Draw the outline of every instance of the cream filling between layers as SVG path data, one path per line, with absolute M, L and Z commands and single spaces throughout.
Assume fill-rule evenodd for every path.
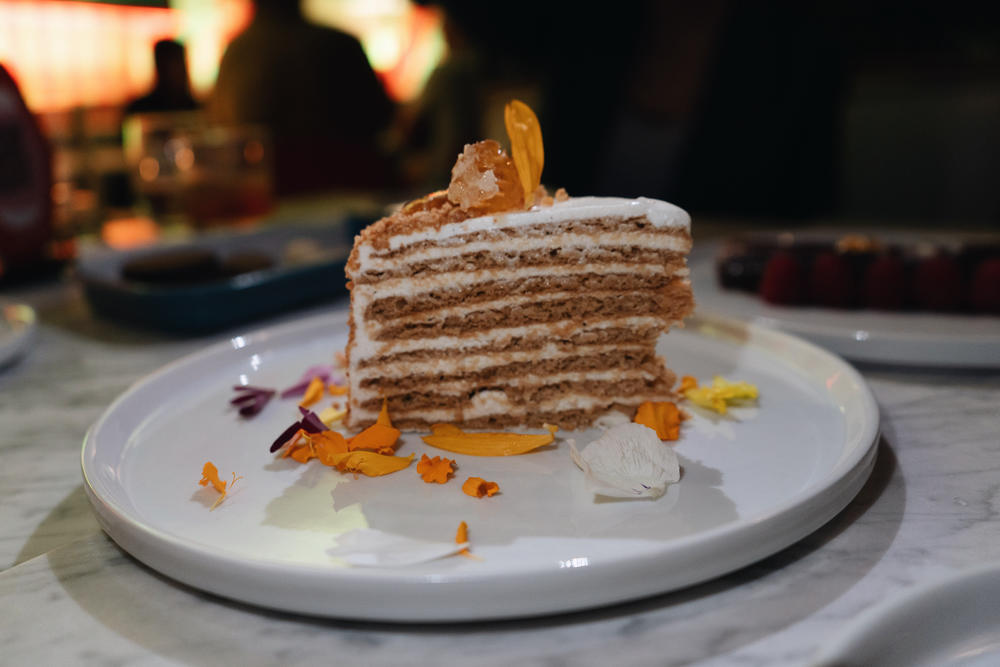
M 381 330 L 403 326 L 442 322 L 450 317 L 468 317 L 479 313 L 483 313 L 521 306 L 550 303 L 562 300 L 566 301 L 588 297 L 601 298 L 606 297 L 625 296 L 633 293 L 633 291 L 600 290 L 587 292 L 573 291 L 551 292 L 539 294 L 516 295 L 501 299 L 476 303 L 472 307 L 463 305 L 445 307 L 391 319 L 383 323 L 364 320 L 362 326 L 368 337 L 377 340 Z M 356 311 L 356 321 L 362 316 Z
M 519 388 L 524 387 L 538 387 L 565 382 L 581 382 L 585 381 L 602 382 L 636 379 L 653 381 L 657 379 L 657 375 L 641 369 L 612 370 L 565 372 L 542 376 L 529 375 L 498 380 L 490 384 Z M 452 396 L 463 395 L 477 388 L 482 382 L 474 380 L 454 380 L 456 381 L 436 382 L 428 385 L 427 390 L 435 395 Z M 383 394 L 376 389 L 365 390 L 359 387 L 351 395 L 351 401 L 360 404 L 366 400 L 382 398 Z
M 504 238 L 472 242 L 454 246 L 439 246 L 416 249 L 401 256 L 379 257 L 370 245 L 360 246 L 359 269 L 351 277 L 361 278 L 365 273 L 405 268 L 406 264 L 446 258 L 456 258 L 462 255 L 488 251 L 504 254 L 559 247 L 587 249 L 597 247 L 615 248 L 620 247 L 639 247 L 645 249 L 670 251 L 686 253 L 690 250 L 690 241 L 685 237 L 674 235 L 636 231 L 632 232 L 603 232 L 595 234 L 564 233 L 533 237 Z
M 478 333 L 474 336 L 443 336 L 424 338 L 401 339 L 388 341 L 375 341 L 368 337 L 363 327 L 355 326 L 355 339 L 350 355 L 352 374 L 358 366 L 358 361 L 408 352 L 424 351 L 449 351 L 463 355 L 467 349 L 490 346 L 514 338 L 533 340 L 542 339 L 551 339 L 553 332 L 563 328 L 571 329 L 572 333 L 584 333 L 613 327 L 644 328 L 668 325 L 662 318 L 654 316 L 629 316 L 588 322 L 585 327 L 571 321 L 555 322 L 497 328 Z M 355 311 L 356 322 L 361 316 Z
M 357 312 L 363 312 L 369 304 L 377 299 L 402 296 L 411 297 L 427 292 L 441 290 L 454 291 L 485 283 L 548 276 L 565 276 L 598 274 L 602 275 L 617 274 L 640 275 L 653 277 L 666 274 L 663 264 L 595 263 L 580 264 L 528 266 L 521 268 L 487 269 L 472 271 L 452 271 L 417 277 L 401 277 L 384 279 L 375 284 L 362 284 L 354 286 L 352 293 L 356 300 L 360 299 Z M 672 275 L 676 277 L 685 277 L 690 274 L 687 268 L 675 271 Z
M 540 348 L 523 351 L 513 351 L 484 354 L 463 355 L 456 350 L 454 354 L 439 358 L 420 361 L 393 363 L 385 367 L 371 366 L 360 368 L 352 367 L 349 372 L 352 398 L 360 391 L 360 383 L 364 380 L 383 377 L 390 378 L 428 375 L 434 377 L 442 375 L 452 375 L 483 371 L 490 368 L 505 366 L 512 363 L 528 362 L 565 357 L 569 358 L 600 354 L 609 352 L 630 351 L 642 354 L 651 350 L 649 345 L 626 345 L 616 344 L 594 345 L 579 345 L 571 354 L 554 344 L 550 343 Z
M 399 410 L 393 414 L 393 418 L 399 421 L 409 418 L 417 418 L 432 423 L 445 423 L 501 415 L 522 419 L 535 414 L 554 414 L 570 411 L 590 411 L 596 408 L 610 408 L 615 404 L 635 404 L 638 400 L 633 396 L 609 396 L 597 398 L 587 395 L 579 395 L 569 394 L 558 399 L 540 402 L 527 408 L 514 405 L 501 390 L 478 393 L 470 405 L 466 405 L 460 408 Z M 378 411 L 356 408 L 352 403 L 351 410 L 351 422 L 361 422 L 373 420 L 377 417 Z M 641 400 L 671 400 L 672 396 L 665 394 L 657 396 L 644 396 Z

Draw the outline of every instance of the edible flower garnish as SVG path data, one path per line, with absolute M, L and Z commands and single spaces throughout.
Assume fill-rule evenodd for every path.
M 280 397 L 284 399 L 302 395 L 304 391 L 308 388 L 313 379 L 318 378 L 325 384 L 331 382 L 331 377 L 333 369 L 331 365 L 316 365 L 307 369 L 296 383 L 281 392 Z M 338 376 L 336 384 L 340 384 L 343 381 Z
M 468 548 L 468 527 L 465 521 L 461 521 L 456 532 L 455 543 L 459 545 L 465 545 L 458 553 L 462 555 L 473 557 Z
M 495 482 L 487 481 L 478 477 L 469 477 L 464 483 L 462 487 L 462 491 L 469 496 L 480 498 L 484 496 L 491 497 L 499 492 L 499 485 Z
M 314 377 L 306 388 L 299 406 L 305 408 L 309 407 L 317 402 L 322 398 L 324 390 L 324 382 L 322 378 L 318 377 Z
M 431 427 L 432 434 L 421 438 L 428 445 L 456 453 L 479 456 L 505 456 L 522 454 L 552 443 L 558 427 L 550 424 L 545 424 L 548 434 L 486 433 L 476 432 L 466 432 L 451 424 L 436 424 Z
M 274 441 L 270 447 L 270 452 L 276 452 L 288 443 L 294 441 L 297 437 L 300 431 L 307 433 L 319 433 L 328 429 L 320 418 L 314 413 L 306 408 L 300 407 L 300 412 L 304 417 L 300 420 L 295 422 L 285 429 Z
M 688 390 L 688 389 L 697 388 L 698 384 L 697 379 L 690 375 L 686 375 L 681 378 L 679 390 L 682 394 Z
M 227 491 L 231 489 L 238 479 L 242 479 L 242 477 L 237 477 L 235 472 L 232 473 L 232 479 L 228 484 L 220 479 L 217 468 L 212 462 L 206 462 L 203 467 L 202 474 L 202 478 L 198 483 L 202 486 L 212 485 L 213 487 L 220 495 L 213 505 L 210 507 L 210 511 L 215 509 L 227 496 Z
M 442 484 L 446 483 L 453 472 L 455 461 L 437 456 L 430 458 L 424 453 L 416 468 L 417 472 L 425 482 Z
M 544 160 L 544 151 L 540 124 L 535 114 L 527 104 L 515 99 L 510 101 L 505 107 L 504 117 L 506 130 L 511 144 L 511 157 L 518 173 L 518 177 L 523 188 L 527 208 L 532 205 L 536 189 L 540 186 Z
M 348 386 L 343 386 L 334 384 L 330 384 L 328 388 L 330 395 L 340 396 L 348 394 L 349 390 Z
M 346 415 L 346 409 L 339 408 L 335 406 L 330 406 L 319 413 L 318 416 L 320 419 L 327 427 L 339 421 Z
M 716 411 L 720 414 L 726 414 L 729 405 L 758 399 L 758 390 L 755 385 L 745 382 L 731 382 L 719 376 L 715 376 L 711 386 L 700 387 L 696 385 L 683 390 L 683 395 L 692 402 L 701 407 Z
M 248 418 L 260 413 L 266 405 L 276 393 L 276 390 L 256 387 L 248 385 L 235 385 L 232 389 L 240 394 L 231 400 L 230 405 L 239 406 L 239 414 L 244 417 Z
M 360 473 L 371 477 L 384 475 L 396 472 L 409 466 L 415 455 L 411 453 L 408 457 L 400 457 L 380 454 L 375 452 L 355 450 L 340 454 L 333 454 L 328 457 L 332 466 L 343 473 L 351 472 L 356 475 Z
M 595 495 L 625 498 L 655 498 L 663 495 L 668 485 L 680 479 L 680 470 L 677 457 L 672 448 L 663 444 L 652 429 L 640 424 L 631 423 L 614 427 L 579 451 L 572 440 L 568 441 L 572 459 L 584 472 L 588 485 Z
M 639 406 L 633 422 L 652 428 L 661 440 L 678 440 L 679 434 L 681 417 L 680 412 L 675 404 L 671 402 L 659 402 L 645 401 Z

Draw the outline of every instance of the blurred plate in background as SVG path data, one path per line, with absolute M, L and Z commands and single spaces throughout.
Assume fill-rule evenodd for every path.
M 208 332 L 347 295 L 344 266 L 351 248 L 352 234 L 363 221 L 344 220 L 327 226 L 284 225 L 253 232 L 211 234 L 189 242 L 164 244 L 125 251 L 98 249 L 82 252 L 75 268 L 94 313 L 110 320 L 176 333 L 195 334 Z

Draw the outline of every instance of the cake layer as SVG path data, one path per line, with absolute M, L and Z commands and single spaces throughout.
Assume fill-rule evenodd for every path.
M 676 398 L 671 394 L 637 397 L 607 397 L 610 402 L 582 397 L 568 397 L 558 403 L 552 402 L 515 409 L 505 406 L 490 408 L 477 407 L 472 408 L 443 407 L 433 410 L 419 410 L 408 413 L 393 415 L 393 425 L 402 430 L 429 431 L 433 424 L 444 423 L 462 424 L 463 428 L 472 430 L 483 429 L 496 430 L 505 429 L 513 425 L 541 428 L 546 424 L 555 424 L 563 430 L 573 430 L 588 426 L 598 418 L 614 410 L 619 411 L 630 417 L 643 400 L 666 401 Z M 378 413 L 352 408 L 352 419 L 359 423 L 372 423 L 376 418 Z
M 381 394 L 425 389 L 430 384 L 465 379 L 479 386 L 519 376 L 554 375 L 560 373 L 601 371 L 615 369 L 623 372 L 641 369 L 657 375 L 662 367 L 654 350 L 646 346 L 602 346 L 588 346 L 574 353 L 545 354 L 551 350 L 515 352 L 498 355 L 483 355 L 467 356 L 449 363 L 456 355 L 442 355 L 439 359 L 386 366 L 371 366 L 357 372 L 353 382 L 356 388 L 351 400 L 360 398 L 366 390 Z
M 373 392 L 354 404 L 363 409 L 376 412 L 381 408 L 383 398 L 387 399 L 391 414 L 402 414 L 408 411 L 430 409 L 449 404 L 460 406 L 468 402 L 480 391 L 502 391 L 512 405 L 526 406 L 572 395 L 605 398 L 610 395 L 621 397 L 647 396 L 651 393 L 666 394 L 670 389 L 669 376 L 654 378 L 639 377 L 629 373 L 621 373 L 600 381 L 579 373 L 581 379 L 556 381 L 552 378 L 533 376 L 526 381 L 512 385 L 507 383 L 480 385 L 474 382 L 463 383 L 453 382 L 447 387 L 431 386 L 428 391 L 415 391 L 383 396 Z M 468 385 L 464 391 L 447 391 L 462 384 Z
M 675 279 L 659 290 L 637 290 L 624 292 L 611 290 L 582 293 L 569 291 L 512 297 L 481 303 L 444 308 L 431 312 L 395 318 L 385 323 L 368 322 L 367 335 L 375 340 L 445 336 L 491 329 L 500 326 L 514 326 L 571 320 L 579 322 L 588 318 L 609 319 L 632 315 L 656 315 L 666 324 L 679 319 L 690 310 L 692 299 L 688 281 Z
M 452 336 L 429 339 L 407 339 L 376 344 L 378 349 L 372 350 L 370 356 L 352 355 L 352 371 L 361 375 L 360 370 L 377 364 L 395 368 L 402 363 L 439 360 L 445 357 L 452 358 L 457 355 L 485 356 L 511 352 L 526 353 L 536 351 L 552 356 L 576 350 L 579 345 L 598 346 L 613 343 L 617 346 L 641 347 L 654 345 L 663 329 L 663 321 L 655 317 L 627 317 L 583 324 L 572 322 L 501 328 L 471 336 Z
M 535 266 L 518 269 L 499 269 L 479 271 L 442 272 L 422 278 L 390 279 L 378 284 L 377 289 L 370 285 L 355 286 L 353 294 L 355 308 L 364 314 L 365 320 L 382 320 L 462 304 L 479 303 L 510 295 L 533 294 L 548 291 L 565 291 L 579 289 L 590 291 L 622 291 L 659 289 L 666 286 L 673 277 L 686 278 L 688 271 L 683 265 L 683 259 L 679 257 L 670 265 L 652 264 L 633 265 L 620 263 L 608 264 L 590 263 L 582 265 Z

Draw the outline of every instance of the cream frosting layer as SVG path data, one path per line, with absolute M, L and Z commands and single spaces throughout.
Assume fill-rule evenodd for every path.
M 516 280 L 526 278 L 554 276 L 584 276 L 592 274 L 611 275 L 631 275 L 654 276 L 665 275 L 665 268 L 662 264 L 598 263 L 527 266 L 522 268 L 486 269 L 471 271 L 450 271 L 417 277 L 408 276 L 384 279 L 375 284 L 356 285 L 352 291 L 354 299 L 361 301 L 356 305 L 361 311 L 377 298 L 406 296 L 411 297 L 423 293 L 442 290 L 455 291 L 490 282 Z M 685 268 L 674 272 L 672 276 L 685 277 L 690 272 Z
M 510 417 L 524 421 L 533 414 L 566 412 L 579 410 L 586 411 L 603 408 L 609 409 L 616 404 L 633 405 L 638 403 L 634 396 L 603 396 L 599 398 L 586 395 L 568 394 L 555 400 L 543 401 L 528 407 L 518 406 L 511 402 L 503 391 L 491 391 L 478 393 L 472 403 L 461 408 L 401 410 L 394 412 L 393 418 L 398 421 L 412 418 L 424 420 L 428 422 L 457 423 L 466 420 L 496 416 Z M 377 411 L 358 408 L 351 406 L 351 422 L 373 421 L 378 415 Z M 673 399 L 668 393 L 662 395 L 644 396 L 642 400 L 664 401 Z
M 395 377 L 452 375 L 482 371 L 511 364 L 567 357 L 577 357 L 623 351 L 630 351 L 640 354 L 649 351 L 649 346 L 613 344 L 576 346 L 574 353 L 567 353 L 565 349 L 557 345 L 550 343 L 538 349 L 482 354 L 462 354 L 456 350 L 454 354 L 439 358 L 408 362 L 399 362 L 384 366 L 377 365 L 350 369 L 353 396 L 354 389 L 361 381 L 381 377 Z
M 624 327 L 638 329 L 664 325 L 663 319 L 655 316 L 630 316 L 591 321 L 582 326 L 577 322 L 570 321 L 495 328 L 472 337 L 460 336 L 441 336 L 429 338 L 400 339 L 388 341 L 374 341 L 366 335 L 364 327 L 356 325 L 354 345 L 350 357 L 352 374 L 359 360 L 402 353 L 426 350 L 438 352 L 449 351 L 463 355 L 468 348 L 486 347 L 515 338 L 532 340 L 549 339 L 565 325 L 567 332 L 582 333 L 616 327 Z
M 690 218 L 686 211 L 670 203 L 642 197 L 635 199 L 612 197 L 576 197 L 548 206 L 536 206 L 529 210 L 476 217 L 445 225 L 438 229 L 430 229 L 410 234 L 393 237 L 388 246 L 393 250 L 424 241 L 440 241 L 452 237 L 492 229 L 503 229 L 556 223 L 582 219 L 646 217 L 655 228 L 690 229 Z
M 360 276 L 369 272 L 377 272 L 404 268 L 409 263 L 425 262 L 480 252 L 495 252 L 501 255 L 556 247 L 589 249 L 596 247 L 619 248 L 640 247 L 646 249 L 687 253 L 690 249 L 690 241 L 685 237 L 674 235 L 645 233 L 640 231 L 625 232 L 603 232 L 596 234 L 563 233 L 537 237 L 520 237 L 512 238 L 505 236 L 497 239 L 472 242 L 458 246 L 421 247 L 401 256 L 379 257 L 371 246 L 362 246 L 359 250 L 359 270 L 354 274 Z M 516 264 L 516 258 L 510 261 Z

